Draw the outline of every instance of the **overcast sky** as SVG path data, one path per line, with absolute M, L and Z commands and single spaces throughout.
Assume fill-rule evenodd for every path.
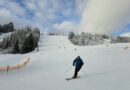
M 100 33 L 111 34 L 120 35 L 118 34 L 125 35 L 130 35 L 130 0 L 0 0 L 0 23 L 3 24 L 13 21 L 15 28 L 19 28 L 24 27 L 27 25 L 34 27 L 39 27 L 42 32 L 46 31 L 52 32 L 50 31 L 56 32 L 54 31 L 68 32 L 72 31 L 77 32 L 82 32 L 82 31 L 94 33 Z

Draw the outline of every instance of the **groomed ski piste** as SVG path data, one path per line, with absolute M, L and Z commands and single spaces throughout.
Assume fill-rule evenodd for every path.
M 36 51 L 36 50 L 30 53 L 26 54 L 14 54 L 16 55 L 8 54 L 0 54 L 0 66 L 7 66 L 8 64 L 13 65 L 22 62 L 23 58 L 30 58 L 30 61 L 27 66 L 19 70 L 12 71 L 6 72 L 0 72 L 0 90 L 130 90 L 130 48 L 126 49 L 124 49 L 125 45 L 130 46 L 130 44 L 109 44 L 109 46 L 104 45 L 92 46 L 78 46 L 72 45 L 68 39 L 67 40 L 67 36 L 44 36 L 46 35 L 42 36 L 41 37 L 39 44 L 39 52 Z M 74 80 L 66 81 L 65 79 L 69 77 L 72 77 L 74 72 L 74 67 L 72 67 L 72 64 L 73 60 L 78 56 L 76 55 L 80 55 L 84 62 L 84 65 L 78 74 L 82 77 Z M 76 51 L 75 53 L 75 49 L 76 47 Z

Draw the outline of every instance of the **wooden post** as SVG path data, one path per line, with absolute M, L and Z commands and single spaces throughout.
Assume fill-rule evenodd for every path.
M 8 77 L 9 66 L 8 64 L 7 69 L 7 75 Z
M 18 65 L 18 72 L 19 70 L 19 63 Z

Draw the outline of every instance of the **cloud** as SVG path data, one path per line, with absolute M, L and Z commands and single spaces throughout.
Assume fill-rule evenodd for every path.
M 35 27 L 35 26 L 39 27 L 42 31 L 62 31 L 67 32 L 71 31 L 78 32 L 86 31 L 84 32 L 100 33 L 111 34 L 114 32 L 124 32 L 120 30 L 123 30 L 130 22 L 130 0 L 37 0 L 1 0 L 0 5 L 0 24 L 2 24 L 7 23 L 11 21 L 13 22 L 15 27 L 18 28 L 24 27 L 27 25 Z
M 25 12 L 25 8 L 21 7 L 19 3 L 15 2 L 12 1 L 12 2 L 9 0 L 1 0 L 0 4 L 1 8 L 5 8 L 6 9 L 12 13 L 19 16 L 23 16 L 27 15 L 26 10 Z
M 88 0 L 76 0 L 75 5 L 76 5 L 75 9 L 76 7 L 76 15 L 77 13 L 80 17 L 82 15 L 86 7 Z
M 122 30 L 126 25 L 130 23 L 130 0 L 88 0 L 86 7 L 81 17 L 80 28 L 83 31 L 94 33 L 101 33 L 112 34 L 114 32 Z
M 54 24 L 54 28 L 59 31 L 64 32 L 68 32 L 72 31 L 76 32 L 78 27 L 75 23 L 69 21 L 65 21 L 59 24 L 58 23 Z
M 32 26 L 33 26 L 33 24 L 31 20 L 27 19 L 28 13 L 27 14 L 26 9 L 21 6 L 20 5 L 19 3 L 8 0 L 1 0 L 0 5 L 0 24 L 5 24 L 6 23 L 13 22 L 16 29 L 17 28 L 21 28 L 27 26 L 27 25 Z
M 62 31 L 64 30 L 68 31 L 76 29 L 77 25 L 78 24 L 80 20 L 80 15 L 81 17 L 82 13 L 84 10 L 86 0 L 37 0 L 39 1 L 35 0 L 1 0 L 0 5 L 0 24 L 4 24 L 12 21 L 14 24 L 15 28 L 19 28 L 24 27 L 27 25 L 35 27 L 36 26 L 38 26 L 41 30 L 42 31 L 46 30 L 51 31 L 53 30 L 51 29 L 58 29 L 60 32 L 60 27 Z M 66 29 L 61 28 L 63 27 Z M 55 27 L 55 28 L 53 27 L 54 25 Z M 64 27 L 65 25 L 67 27 Z
M 119 36 L 127 37 L 130 37 L 130 32 L 126 32 L 128 33 L 124 33 Z

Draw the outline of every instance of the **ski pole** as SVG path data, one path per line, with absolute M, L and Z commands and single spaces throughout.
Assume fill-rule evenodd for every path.
M 86 75 L 84 76 L 87 76 L 87 74 L 82 68 L 82 72 Z
M 71 69 L 72 69 L 73 66 L 69 67 L 65 72 L 67 72 Z
M 86 72 L 82 69 L 82 70 L 85 75 L 86 76 L 87 76 Z

